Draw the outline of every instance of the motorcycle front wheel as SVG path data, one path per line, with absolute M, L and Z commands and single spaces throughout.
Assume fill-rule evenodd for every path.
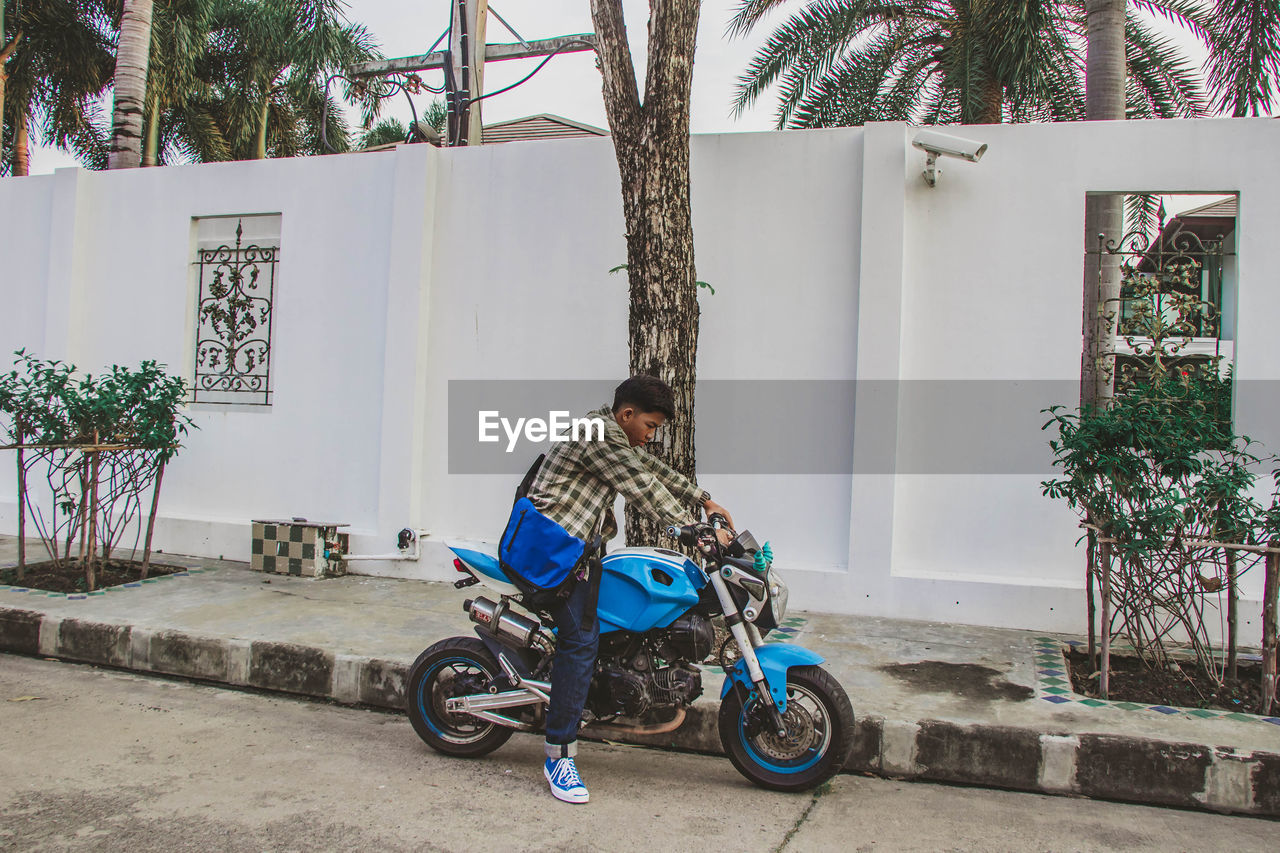
M 721 742 L 732 763 L 747 779 L 764 788 L 792 792 L 811 789 L 828 780 L 842 768 L 852 749 L 854 733 L 854 716 L 850 702 L 844 690 L 832 676 L 818 666 L 799 666 L 787 672 L 787 708 L 783 716 L 787 732 L 785 738 L 774 731 L 754 689 L 749 694 L 740 686 L 731 689 L 722 701 L 718 721 Z
M 486 692 L 488 685 L 500 672 L 499 665 L 482 641 L 472 637 L 453 637 L 439 641 L 421 653 L 413 665 L 406 683 L 406 710 L 414 730 L 424 742 L 441 753 L 462 757 L 478 757 L 499 748 L 511 737 L 513 730 L 466 714 L 446 712 L 446 699 Z

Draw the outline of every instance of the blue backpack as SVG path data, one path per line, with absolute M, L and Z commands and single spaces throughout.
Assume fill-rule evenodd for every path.
M 514 505 L 499 543 L 498 555 L 500 566 L 516 587 L 526 594 L 535 594 L 548 591 L 568 591 L 571 572 L 582 560 L 587 546 L 583 540 L 570 534 L 558 523 L 541 513 L 527 497 L 528 491 L 546 454 L 537 458 L 517 491 Z

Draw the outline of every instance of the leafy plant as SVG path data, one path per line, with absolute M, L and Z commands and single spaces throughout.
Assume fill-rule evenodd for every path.
M 1052 418 L 1044 425 L 1058 434 L 1048 442 L 1061 476 L 1042 483 L 1043 495 L 1066 502 L 1107 546 L 1099 561 L 1109 580 L 1108 597 L 1115 608 L 1113 624 L 1103 624 L 1102 630 L 1127 636 L 1141 659 L 1161 669 L 1169 664 L 1169 643 L 1189 641 L 1203 671 L 1220 684 L 1228 674 L 1221 658 L 1215 654 L 1206 616 L 1218 603 L 1216 596 L 1224 594 L 1233 613 L 1238 577 L 1261 557 L 1211 544 L 1266 545 L 1280 537 L 1280 468 L 1272 471 L 1277 487 L 1266 507 L 1254 495 L 1262 471 L 1277 461 L 1246 436 L 1235 435 L 1231 422 L 1232 373 L 1219 371 L 1216 359 L 1196 367 L 1178 366 L 1156 357 L 1149 374 L 1105 407 L 1087 406 L 1075 413 L 1057 405 L 1045 410 Z M 1235 623 L 1228 638 L 1230 659 L 1235 660 Z
M 189 395 L 186 380 L 168 374 L 155 361 L 144 361 L 137 370 L 115 366 L 100 376 L 78 374 L 74 365 L 39 359 L 19 349 L 13 370 L 0 376 L 0 413 L 8 443 L 17 447 L 22 510 L 27 509 L 53 563 L 69 561 L 73 541 L 78 539 L 88 588 L 94 588 L 94 562 L 108 559 L 141 511 L 141 493 L 155 484 L 151 510 L 147 517 L 144 576 L 164 465 L 175 455 L 193 422 L 178 409 Z M 30 490 L 31 474 L 44 475 L 53 502 L 46 516 Z M 20 512 L 20 537 L 27 515 Z
M 185 379 L 169 375 L 155 361 L 144 361 L 136 371 L 114 365 L 107 374 L 95 379 L 92 375 L 76 376 L 76 367 L 56 360 L 43 361 L 19 349 L 14 362 L 22 367 L 0 377 L 0 414 L 7 419 L 6 430 L 10 444 L 74 445 L 108 441 L 162 452 L 165 461 L 176 452 L 178 440 L 192 424 L 191 419 L 177 410 L 189 394 Z

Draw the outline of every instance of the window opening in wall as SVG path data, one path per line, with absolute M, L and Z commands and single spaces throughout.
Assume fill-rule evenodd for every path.
M 1157 374 L 1215 369 L 1225 377 L 1234 362 L 1235 310 L 1238 287 L 1236 251 L 1237 194 L 1216 194 L 1131 194 L 1124 197 L 1124 233 L 1095 235 L 1087 254 L 1087 268 L 1096 272 L 1099 282 L 1119 280 L 1118 295 L 1102 298 L 1099 309 L 1111 322 L 1112 334 L 1098 358 L 1099 371 L 1111 374 L 1117 396 Z
M 197 219 L 197 284 L 193 403 L 270 405 L 272 397 L 271 353 L 279 251 L 280 215 L 249 215 L 236 217 L 206 217 Z

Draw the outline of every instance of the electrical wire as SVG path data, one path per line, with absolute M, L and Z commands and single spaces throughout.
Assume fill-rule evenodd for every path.
M 441 42 L 449 36 L 451 32 L 451 23 L 450 27 L 446 28 L 433 44 L 429 47 L 425 53 L 428 54 L 434 52 Z
M 451 50 L 444 50 L 444 85 L 438 88 L 427 85 L 419 79 L 418 86 L 431 92 L 445 95 L 446 109 L 450 119 L 446 134 L 447 146 L 454 147 L 460 144 L 464 133 L 463 121 L 471 106 L 491 97 L 508 92 L 526 83 L 560 53 L 572 46 L 583 45 L 594 49 L 597 45 L 584 39 L 571 39 L 549 54 L 527 75 L 514 83 L 494 91 L 473 97 L 462 97 L 463 92 L 469 92 L 470 68 L 466 61 L 462 66 L 462 81 L 454 79 Z M 334 74 L 326 81 L 324 106 L 322 110 L 321 133 L 322 145 L 333 154 L 338 152 L 328 144 L 326 133 L 329 89 L 332 80 L 341 78 L 351 83 L 351 79 L 342 74 Z M 466 0 L 455 0 L 461 29 L 460 44 L 464 59 L 467 55 L 468 35 L 466 28 Z M 413 121 L 406 142 L 417 132 L 417 113 L 404 81 L 383 78 L 392 85 L 405 92 L 413 115 Z M 453 16 L 451 8 L 450 24 L 426 52 L 431 54 L 443 40 L 448 39 L 452 44 Z M 382 98 L 393 96 L 394 91 L 375 97 Z
M 594 48 L 594 43 L 582 39 L 575 39 L 565 43 L 549 54 L 530 73 L 520 80 L 506 87 L 466 100 L 466 107 L 493 96 L 504 93 L 524 84 L 536 74 L 552 59 L 559 53 L 573 45 L 584 45 Z
M 399 91 L 404 93 L 412 115 L 412 121 L 406 139 L 407 143 L 415 133 L 419 133 L 418 128 L 418 117 L 415 105 L 410 94 L 406 81 L 393 78 L 383 78 L 382 82 L 391 87 L 390 91 L 381 94 L 370 92 L 379 100 L 394 96 Z M 330 145 L 327 138 L 327 123 L 330 99 L 329 98 L 330 88 L 334 80 L 341 79 L 352 85 L 354 80 L 344 74 L 338 73 L 330 76 L 325 81 L 320 128 L 321 142 L 323 147 L 330 153 L 339 153 L 337 149 Z M 444 91 L 423 85 L 422 87 L 434 92 Z

